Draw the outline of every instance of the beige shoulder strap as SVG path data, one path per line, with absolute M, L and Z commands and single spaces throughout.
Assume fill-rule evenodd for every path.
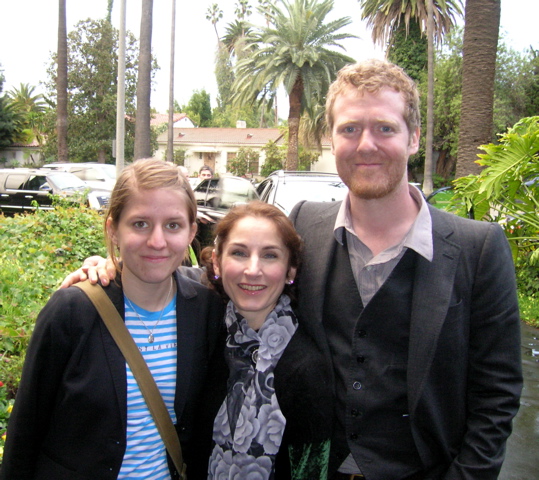
M 155 381 L 142 355 L 136 345 L 123 320 L 112 302 L 100 285 L 93 285 L 87 280 L 74 285 L 84 291 L 96 308 L 103 321 L 123 354 L 135 377 L 169 454 L 179 474 L 180 480 L 186 480 L 186 465 L 183 461 L 181 447 L 177 433 Z

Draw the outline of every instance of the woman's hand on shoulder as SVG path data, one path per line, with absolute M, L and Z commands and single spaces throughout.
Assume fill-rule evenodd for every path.
M 96 255 L 85 259 L 81 268 L 71 273 L 64 279 L 59 288 L 66 288 L 77 283 L 82 282 L 89 278 L 91 284 L 96 284 L 99 278 L 103 286 L 109 285 L 111 279 L 114 279 L 116 272 L 115 266 L 110 258 L 105 259 L 105 258 Z

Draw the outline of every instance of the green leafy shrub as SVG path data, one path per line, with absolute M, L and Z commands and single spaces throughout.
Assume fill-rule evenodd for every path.
M 12 398 L 18 385 L 23 358 L 37 315 L 66 274 L 78 268 L 86 257 L 95 254 L 106 255 L 102 234 L 103 217 L 93 210 L 84 207 L 58 204 L 54 210 L 47 211 L 39 210 L 33 214 L 5 217 L 0 215 L 0 380 L 4 385 L 6 396 Z
M 455 180 L 455 193 L 451 202 L 457 206 L 463 206 L 467 210 L 473 208 L 475 218 L 501 223 L 512 247 L 515 261 L 521 268 L 526 264 L 539 266 L 539 116 L 523 118 L 499 138 L 499 143 L 481 146 L 485 153 L 478 155 L 477 163 L 484 167 L 479 175 L 472 175 Z

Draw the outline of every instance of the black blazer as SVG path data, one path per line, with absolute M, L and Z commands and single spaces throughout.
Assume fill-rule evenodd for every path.
M 39 314 L 27 354 L 16 402 L 9 423 L 3 463 L 0 473 L 0 479 L 96 480 L 117 479 L 126 446 L 127 393 L 125 360 L 90 301 L 80 289 L 72 287 L 56 292 Z M 178 421 L 177 427 L 187 465 L 191 454 L 190 443 L 193 430 L 193 414 L 207 372 L 208 364 L 223 326 L 223 307 L 221 298 L 197 282 L 175 273 L 177 285 L 177 371 L 175 409 Z M 123 292 L 120 286 L 112 282 L 105 290 L 120 313 L 124 316 Z
M 518 410 L 522 381 L 520 349 L 520 327 L 514 268 L 508 243 L 501 228 L 495 224 L 464 219 L 430 207 L 433 225 L 434 259 L 430 262 L 419 256 L 414 281 L 407 375 L 409 409 L 414 441 L 429 478 L 496 480 L 504 458 L 506 440 L 512 429 L 511 421 Z M 304 264 L 298 279 L 299 316 L 302 321 L 321 324 L 327 276 L 336 242 L 333 231 L 340 203 L 326 203 L 302 202 L 295 207 L 290 217 L 305 242 Z M 332 357 L 326 342 L 325 351 L 329 363 Z

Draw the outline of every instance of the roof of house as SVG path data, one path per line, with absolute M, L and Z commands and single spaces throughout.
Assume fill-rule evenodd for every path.
M 282 132 L 276 128 L 178 128 L 174 128 L 174 144 L 209 144 L 213 145 L 218 144 L 224 145 L 228 144 L 232 145 L 251 146 L 262 146 L 272 140 L 278 144 L 282 144 L 284 140 Z
M 153 126 L 157 126 L 168 123 L 168 113 L 166 114 L 153 113 L 151 116 L 150 125 Z M 184 113 L 174 113 L 173 116 L 173 123 L 174 123 L 187 117 L 188 116 Z

